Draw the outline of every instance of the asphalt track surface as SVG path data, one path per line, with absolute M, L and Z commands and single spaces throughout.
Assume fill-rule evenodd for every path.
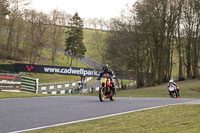
M 123 114 L 123 112 L 133 112 L 138 110 L 142 110 L 147 108 L 151 108 L 168 105 L 186 103 L 188 102 L 199 101 L 199 99 L 187 99 L 179 98 L 181 99 L 161 98 L 130 98 L 132 97 L 125 98 L 121 98 L 117 97 L 114 101 L 105 100 L 103 103 L 99 101 L 98 97 L 84 96 L 57 96 L 53 97 L 46 97 L 32 98 L 0 99 L 0 133 L 15 132 L 19 132 L 29 130 L 36 128 L 40 128 L 49 127 L 57 125 L 61 123 L 66 124 L 72 123 L 76 121 L 90 119 L 107 116 L 119 114 Z

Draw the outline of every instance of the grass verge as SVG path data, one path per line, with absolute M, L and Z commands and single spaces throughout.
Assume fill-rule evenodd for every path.
M 158 86 L 149 87 L 145 88 L 135 89 L 119 90 L 117 93 L 117 96 L 120 97 L 153 97 L 169 97 L 168 92 L 166 89 L 168 84 L 169 83 L 164 83 Z M 177 82 L 177 83 L 180 87 L 180 92 L 181 98 L 200 98 L 200 80 L 187 80 L 189 81 L 185 81 Z
M 18 98 L 33 97 L 41 97 L 50 96 L 50 95 L 46 94 L 47 95 L 42 94 L 28 93 L 24 93 L 20 92 L 22 93 L 8 92 L 0 92 L 0 99 L 11 98 Z M 51 97 L 52 96 L 53 96 L 52 94 Z
M 198 104 L 196 105 L 182 105 L 170 106 L 142 111 L 127 114 L 118 116 L 95 120 L 73 124 L 50 128 L 39 130 L 31 131 L 31 133 L 41 133 L 45 132 L 52 133 L 87 133 L 109 133 L 107 132 L 114 133 L 146 133 L 144 132 L 153 133 L 169 133 L 173 132 L 180 133 L 198 133 L 200 130 L 200 105 Z

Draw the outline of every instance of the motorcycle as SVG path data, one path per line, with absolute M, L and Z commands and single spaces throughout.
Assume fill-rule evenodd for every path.
M 102 102 L 106 99 L 110 98 L 110 101 L 114 101 L 115 97 L 115 93 L 113 89 L 111 89 L 111 78 L 108 76 L 107 75 L 104 79 L 104 81 L 101 81 L 101 87 L 99 89 L 99 100 Z
M 172 86 L 168 87 L 169 94 L 171 98 L 176 98 L 176 86 Z

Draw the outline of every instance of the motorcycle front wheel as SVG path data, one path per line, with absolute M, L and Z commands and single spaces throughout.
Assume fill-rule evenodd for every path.
M 113 91 L 111 91 L 110 97 L 110 101 L 114 101 L 115 97 L 115 95 Z
M 171 98 L 175 98 L 175 93 L 176 92 L 172 91 L 170 93 Z
M 111 95 L 110 97 L 110 101 L 114 101 L 115 98 L 114 95 Z
M 105 98 L 104 97 L 104 89 L 105 88 L 101 87 L 99 89 L 99 99 L 102 103 L 103 102 Z

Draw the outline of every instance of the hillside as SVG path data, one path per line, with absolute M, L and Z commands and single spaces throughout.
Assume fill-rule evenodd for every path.
M 80 80 L 80 77 L 72 76 L 55 75 L 39 74 L 27 73 L 23 73 L 26 75 L 35 78 L 39 78 L 41 83 L 50 82 L 54 82 L 71 81 Z M 84 38 L 83 42 L 87 49 L 86 55 L 84 55 L 88 58 L 92 58 L 91 59 L 99 62 L 100 58 L 97 53 L 98 53 L 91 43 L 92 38 L 92 34 L 96 32 L 101 32 L 99 31 L 92 30 L 86 29 L 84 29 Z M 51 54 L 51 49 L 49 48 L 43 48 L 40 61 L 39 64 L 44 65 L 52 65 Z M 54 65 L 57 66 L 64 66 L 68 67 L 70 65 L 67 63 L 67 59 L 68 57 L 64 54 L 58 51 L 57 50 L 57 54 Z M 28 58 L 16 59 L 7 59 L 2 56 L 1 55 L 0 64 L 4 64 L 23 63 L 29 63 Z M 72 67 L 92 67 L 82 61 L 77 60 L 73 59 Z M 61 48 L 64 49 L 65 47 L 63 42 Z M 63 36 L 63 41 L 65 37 L 66 36 Z M 5 36 L 6 39 L 6 34 L 4 34 Z M 4 47 L 4 48 L 6 47 L 2 46 L 0 47 Z M 76 64 L 77 62 L 77 66 Z M 4 40 L 5 42 L 5 39 Z
M 84 40 L 83 40 L 85 47 L 86 45 L 87 50 L 85 55 L 86 57 L 98 62 L 102 63 L 102 59 L 99 51 L 99 48 L 101 48 L 101 50 L 104 50 L 105 46 L 104 40 L 105 42 L 105 38 L 107 35 L 107 33 L 99 30 L 94 30 L 84 29 Z

